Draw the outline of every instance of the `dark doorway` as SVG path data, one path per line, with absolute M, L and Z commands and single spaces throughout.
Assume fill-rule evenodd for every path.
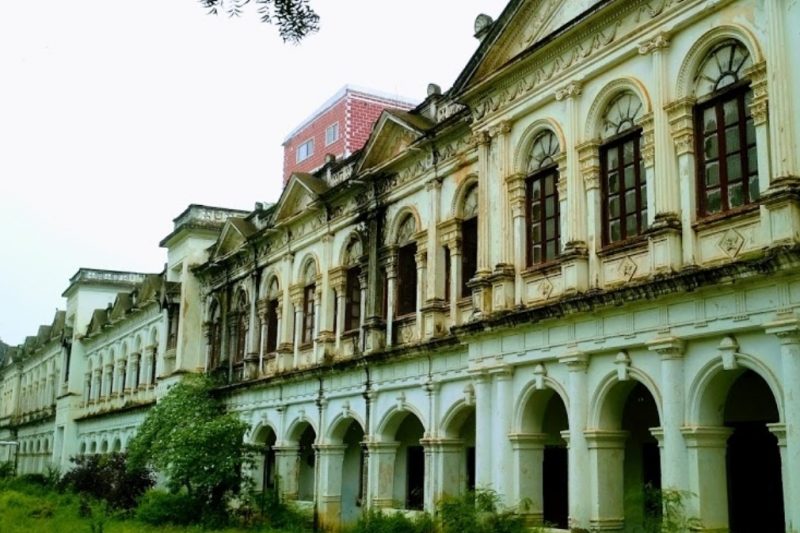
M 424 499 L 424 463 L 425 461 L 424 450 L 422 446 L 408 446 L 407 451 L 407 476 L 406 509 L 420 510 L 423 509 Z
M 543 469 L 543 482 L 544 486 L 543 497 L 543 517 L 545 522 L 564 529 L 568 528 L 568 452 L 566 447 L 560 446 L 546 446 L 544 450 Z
M 627 529 L 657 524 L 661 514 L 660 491 L 661 483 L 660 455 L 657 441 L 651 433 L 651 428 L 660 426 L 658 410 L 654 399 L 647 388 L 640 383 L 636 383 L 628 394 L 623 412 L 622 429 L 629 433 L 625 444 L 624 467 L 624 502 L 625 524 Z
M 475 456 L 475 446 L 468 446 L 466 449 L 466 479 L 467 491 L 474 491 L 476 483 Z
M 729 509 L 729 524 L 731 533 L 783 533 L 785 529 L 780 455 L 777 438 L 769 430 L 767 424 L 777 422 L 779 418 L 776 404 L 770 389 L 764 380 L 754 372 L 748 370 L 735 380 L 729 392 L 725 408 L 725 425 L 734 430 L 727 444 L 726 466 Z

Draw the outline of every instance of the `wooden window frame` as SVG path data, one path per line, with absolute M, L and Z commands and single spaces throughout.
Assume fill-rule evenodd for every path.
M 237 313 L 236 318 L 236 334 L 235 359 L 234 363 L 238 363 L 244 361 L 247 352 L 246 341 L 248 328 L 247 319 L 248 317 L 246 312 L 242 310 Z
M 313 343 L 314 337 L 315 299 L 316 284 L 312 283 L 304 287 L 303 302 L 303 313 L 301 343 L 303 345 L 308 345 Z
M 600 166 L 602 243 L 604 247 L 634 240 L 641 237 L 647 229 L 647 182 L 641 152 L 642 128 L 635 128 L 606 140 L 600 147 Z M 614 193 L 619 196 L 619 216 L 612 219 L 610 213 L 609 175 L 608 158 L 609 152 L 613 149 L 619 150 L 616 169 L 619 177 L 618 193 Z M 626 165 L 623 158 L 624 146 L 628 141 L 633 141 L 634 145 L 633 163 L 634 181 L 633 187 L 626 188 L 624 178 Z M 620 238 L 612 242 L 610 234 L 610 222 L 616 219 L 620 220 Z M 636 215 L 636 228 L 635 233 L 628 235 L 626 220 L 631 215 Z M 635 204 L 631 210 L 626 203 L 626 191 L 635 191 Z
M 268 299 L 266 313 L 266 338 L 265 347 L 266 353 L 272 353 L 277 351 L 278 342 L 278 320 L 277 316 L 278 302 L 278 298 L 274 298 L 269 300 Z
M 706 219 L 719 216 L 723 217 L 730 213 L 747 207 L 757 202 L 759 197 L 751 197 L 750 190 L 752 180 L 758 183 L 757 143 L 754 130 L 752 143 L 747 143 L 747 123 L 754 121 L 746 101 L 748 94 L 752 91 L 749 80 L 743 80 L 719 90 L 694 106 L 694 124 L 696 175 L 697 219 Z M 728 152 L 726 130 L 735 124 L 725 125 L 724 106 L 729 101 L 736 101 L 740 117 L 737 122 L 739 147 L 737 151 Z M 730 207 L 729 188 L 731 183 L 728 167 L 728 160 L 738 154 L 741 175 L 738 180 L 741 184 L 744 200 L 741 205 Z M 716 109 L 716 118 L 717 158 L 706 158 L 705 151 L 706 133 L 702 117 L 707 109 Z M 716 186 L 709 187 L 706 182 L 706 164 L 710 162 L 716 162 L 718 166 L 718 182 Z M 720 210 L 708 213 L 708 203 L 709 191 L 718 188 L 720 192 Z M 756 156 L 755 172 L 750 171 L 750 151 Z
M 471 290 L 468 286 L 469 281 L 474 277 L 477 271 L 478 249 L 478 217 L 474 216 L 461 222 L 461 231 L 462 247 L 461 262 L 462 272 L 460 294 L 460 298 L 466 298 L 471 296 Z
M 559 257 L 561 244 L 560 209 L 558 190 L 559 172 L 556 164 L 550 164 L 538 170 L 526 178 L 525 185 L 526 249 L 526 266 L 531 267 L 555 261 Z M 541 207 L 539 220 L 540 228 L 541 258 L 538 262 L 534 260 L 534 243 L 531 230 L 533 219 L 533 184 L 540 181 L 543 195 L 540 201 Z M 548 195 L 544 193 L 547 179 L 553 179 L 553 193 Z M 555 220 L 554 229 L 554 235 L 548 235 L 546 222 L 551 219 Z M 554 242 L 554 253 L 551 258 L 547 253 L 547 242 Z M 553 198 L 553 213 L 548 212 L 546 205 L 548 198 Z
M 360 329 L 361 311 L 361 293 L 360 280 L 361 268 L 358 264 L 348 268 L 346 275 L 345 301 L 344 332 L 350 332 Z
M 411 242 L 399 247 L 397 254 L 397 289 L 395 293 L 396 297 L 395 308 L 397 314 L 397 318 L 410 315 L 416 312 L 416 305 L 418 282 L 417 275 L 416 258 L 417 246 L 415 242 Z M 411 272 L 413 266 L 413 275 Z

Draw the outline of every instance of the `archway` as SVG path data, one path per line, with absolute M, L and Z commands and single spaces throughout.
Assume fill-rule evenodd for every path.
M 599 429 L 587 432 L 587 441 L 595 477 L 593 489 L 596 506 L 592 521 L 597 525 L 604 524 L 607 529 L 624 529 L 628 531 L 637 531 L 644 527 L 646 522 L 657 520 L 661 510 L 661 503 L 658 497 L 661 486 L 660 456 L 658 442 L 653 433 L 660 427 L 659 411 L 655 399 L 649 389 L 641 383 L 633 380 L 617 381 L 607 392 L 602 407 Z
M 456 408 L 453 414 L 445 419 L 444 439 L 433 449 L 438 455 L 437 476 L 440 481 L 439 490 L 436 499 L 446 495 L 458 495 L 470 491 L 474 491 L 476 486 L 476 435 L 476 417 L 474 405 L 466 405 L 462 404 Z
M 256 489 L 265 492 L 275 489 L 276 470 L 276 462 L 275 445 L 277 438 L 276 434 L 270 426 L 262 426 L 255 435 L 254 440 L 254 444 L 259 448 L 259 452 L 256 457 L 253 472 L 253 478 Z
M 561 396 L 552 389 L 547 388 L 533 392 L 527 399 L 522 413 L 521 428 L 522 432 L 513 437 L 512 442 L 518 464 L 520 502 L 528 502 L 527 509 L 522 504 L 522 509 L 531 516 L 534 522 L 545 522 L 560 528 L 568 528 L 568 466 L 567 443 L 563 435 L 569 428 L 567 409 Z
M 314 449 L 314 445 L 316 438 L 316 433 L 311 425 L 307 424 L 300 436 L 298 443 L 298 467 L 297 474 L 298 500 L 305 501 L 313 501 L 315 493 L 315 473 L 316 453 Z
M 395 437 L 398 444 L 395 460 L 395 471 L 393 487 L 394 501 L 401 503 L 402 508 L 412 510 L 422 510 L 424 505 L 425 487 L 425 453 L 421 441 L 424 435 L 423 425 L 415 415 L 408 413 L 399 425 Z
M 360 515 L 364 492 L 363 474 L 364 468 L 364 455 L 362 444 L 364 437 L 364 431 L 356 420 L 350 420 L 341 442 L 345 446 L 341 470 L 341 519 L 342 525 L 349 525 L 355 523 Z
M 742 533 L 756 531 L 767 533 L 780 533 L 785 531 L 785 521 L 782 486 L 781 460 L 777 437 L 771 432 L 768 425 L 779 422 L 778 406 L 767 383 L 757 374 L 751 370 L 745 370 L 731 384 L 724 406 L 724 425 L 733 430 L 727 442 L 726 461 L 729 525 L 731 533 Z

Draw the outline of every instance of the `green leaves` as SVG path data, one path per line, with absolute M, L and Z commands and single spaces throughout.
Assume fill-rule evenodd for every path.
M 183 489 L 218 510 L 229 494 L 238 492 L 242 476 L 242 467 L 251 461 L 250 449 L 242 440 L 248 426 L 233 413 L 226 413 L 222 402 L 212 394 L 212 383 L 205 377 L 192 376 L 173 386 L 169 391 L 149 413 L 129 447 L 129 461 L 132 466 L 150 466 L 166 476 L 170 490 L 176 492 Z

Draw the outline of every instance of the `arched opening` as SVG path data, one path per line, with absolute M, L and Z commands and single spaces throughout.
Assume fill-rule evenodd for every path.
M 729 525 L 731 533 L 741 533 L 757 531 L 765 533 L 777 533 L 785 531 L 780 452 L 777 437 L 771 433 L 768 424 L 779 422 L 779 412 L 773 395 L 767 383 L 757 373 L 746 369 L 733 382 L 728 392 L 724 407 L 724 425 L 733 430 L 727 442 L 726 461 Z
M 661 475 L 659 446 L 653 431 L 660 427 L 660 419 L 657 404 L 649 389 L 641 383 L 629 380 L 616 383 L 609 391 L 601 412 L 600 431 L 588 432 L 587 437 L 591 457 L 597 476 L 595 489 L 598 502 L 598 514 L 593 518 L 599 522 L 613 523 L 620 521 L 619 525 L 630 531 L 637 531 L 658 521 L 661 511 L 660 491 L 661 487 Z
M 625 502 L 624 509 L 626 526 L 643 524 L 648 517 L 652 518 L 661 515 L 661 500 L 653 497 L 661 487 L 660 453 L 657 439 L 651 434 L 651 429 L 659 426 L 658 410 L 653 397 L 644 385 L 637 383 L 628 395 L 623 412 L 622 429 L 628 433 L 625 444 L 624 475 L 624 488 Z
M 441 466 L 439 471 L 441 476 L 441 490 L 442 494 L 437 496 L 462 494 L 467 491 L 474 491 L 476 486 L 475 436 L 476 424 L 475 406 L 462 406 L 449 421 L 445 430 L 446 438 L 440 447 Z
M 528 504 L 519 506 L 529 514 L 534 522 L 545 522 L 560 528 L 568 528 L 568 465 L 567 444 L 562 434 L 569 429 L 567 409 L 561 396 L 552 389 L 546 388 L 532 393 L 525 404 L 522 421 L 522 433 L 513 436 L 513 445 L 518 466 L 520 500 Z
M 394 465 L 395 474 L 393 487 L 394 501 L 401 504 L 402 508 L 412 510 L 423 510 L 425 495 L 425 451 L 420 441 L 424 435 L 423 425 L 415 415 L 408 413 L 399 424 L 395 436 L 395 440 L 398 444 Z
M 343 436 L 342 443 L 345 447 L 342 466 L 341 493 L 341 519 L 342 525 L 349 525 L 355 523 L 360 515 L 364 494 L 364 481 L 363 477 L 365 456 L 362 444 L 364 437 L 364 432 L 358 422 L 352 419 Z
M 276 462 L 275 445 L 277 437 L 273 429 L 268 426 L 261 427 L 255 437 L 254 441 L 261 451 L 256 456 L 253 474 L 256 489 L 265 492 L 275 489 L 276 469 Z
M 315 493 L 315 471 L 316 453 L 314 448 L 314 444 L 316 439 L 316 433 L 311 425 L 307 424 L 300 436 L 298 443 L 298 468 L 297 472 L 298 500 L 305 501 L 313 501 Z

